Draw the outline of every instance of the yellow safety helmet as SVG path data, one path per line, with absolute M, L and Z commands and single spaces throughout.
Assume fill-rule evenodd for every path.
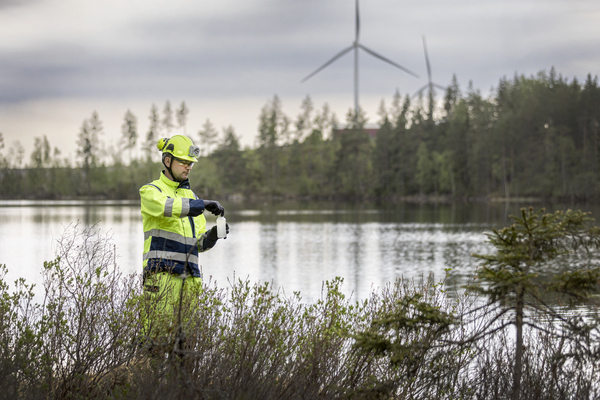
M 193 162 L 198 162 L 197 158 L 200 153 L 200 148 L 194 144 L 189 137 L 181 135 L 176 135 L 170 138 L 162 138 L 158 140 L 157 148 L 164 153 L 168 153 L 179 159 L 185 160 Z

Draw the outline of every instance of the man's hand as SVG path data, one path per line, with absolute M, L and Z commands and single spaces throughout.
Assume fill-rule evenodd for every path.
M 206 210 L 207 210 L 213 214 L 218 216 L 219 215 L 224 216 L 224 211 L 225 213 L 224 207 L 222 207 L 218 201 L 206 200 L 204 200 L 204 205 Z

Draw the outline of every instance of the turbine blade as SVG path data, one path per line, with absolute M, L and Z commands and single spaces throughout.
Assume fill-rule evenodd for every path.
M 359 7 L 358 0 L 355 1 L 356 17 L 355 37 L 355 41 L 358 43 L 359 38 L 360 24 L 359 11 Z
M 418 96 L 420 94 L 426 89 L 429 87 L 429 84 L 427 84 L 425 85 L 418 90 L 413 94 L 412 98 L 414 98 Z
M 428 76 L 428 80 L 431 81 L 431 69 L 429 60 L 428 55 L 425 37 L 423 34 L 422 39 L 423 37 L 423 43 L 425 56 L 427 69 Z
M 351 46 L 343 50 L 336 55 L 331 59 L 303 79 L 301 80 L 301 84 L 322 70 L 342 56 L 354 48 L 354 45 Z
M 356 44 L 365 51 L 373 56 L 382 60 L 406 72 L 415 77 L 419 78 L 419 76 L 415 73 L 400 65 L 388 59 L 369 49 L 361 44 Z
M 446 89 L 447 91 L 447 87 L 434 83 L 431 84 L 436 87 L 445 91 Z

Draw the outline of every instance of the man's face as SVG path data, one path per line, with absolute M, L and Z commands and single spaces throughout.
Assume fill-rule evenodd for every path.
M 178 158 L 173 157 L 169 158 L 171 171 L 172 171 L 174 180 L 180 182 L 185 181 L 188 177 L 189 173 L 193 166 L 193 162 L 178 159 Z

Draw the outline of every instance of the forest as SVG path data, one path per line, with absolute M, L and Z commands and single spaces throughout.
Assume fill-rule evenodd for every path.
M 600 199 L 599 143 L 600 117 L 600 92 L 597 76 L 588 75 L 584 82 L 566 78 L 553 68 L 533 76 L 515 75 L 512 79 L 502 77 L 486 98 L 470 83 L 464 90 L 455 76 L 445 93 L 430 92 L 416 98 L 396 91 L 389 105 L 381 100 L 376 129 L 367 120 L 364 112 L 349 111 L 342 123 L 326 103 L 318 108 L 308 95 L 302 102 L 298 116 L 285 115 L 281 99 L 276 95 L 265 104 L 260 113 L 254 147 L 243 147 L 232 125 L 219 132 L 208 118 L 198 133 L 187 133 L 202 149 L 202 155 L 190 176 L 192 188 L 201 196 L 347 199 L 351 200 L 431 198 L 462 199 L 499 199 L 532 198 L 560 200 L 596 201 Z M 104 129 L 97 111 L 84 120 L 79 132 L 72 133 L 77 144 L 77 153 L 73 160 L 62 156 L 58 146 L 53 148 L 45 136 L 37 138 L 29 159 L 18 142 L 7 148 L 0 132 L 0 198 L 9 199 L 136 199 L 140 186 L 156 178 L 161 168 L 159 153 L 154 145 L 159 138 L 185 132 L 189 110 L 184 102 L 174 109 L 168 100 L 161 111 L 153 104 L 149 114 L 150 125 L 147 132 L 138 132 L 136 116 L 128 110 L 124 116 L 118 148 L 107 148 L 103 142 Z

